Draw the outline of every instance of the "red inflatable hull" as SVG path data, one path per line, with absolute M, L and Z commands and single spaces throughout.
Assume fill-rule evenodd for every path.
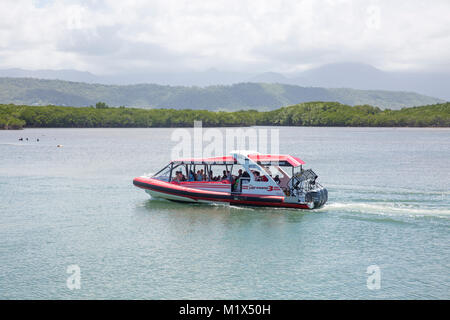
M 149 193 L 164 198 L 171 200 L 189 202 L 205 202 L 228 203 L 234 205 L 254 206 L 275 207 L 305 209 L 310 209 L 306 204 L 292 203 L 285 202 L 284 196 L 277 196 L 250 194 L 246 194 L 242 193 L 238 194 L 233 194 L 228 192 L 194 189 L 178 183 L 173 182 L 171 183 L 151 178 L 138 177 L 133 180 L 133 184 L 137 187 L 150 191 Z

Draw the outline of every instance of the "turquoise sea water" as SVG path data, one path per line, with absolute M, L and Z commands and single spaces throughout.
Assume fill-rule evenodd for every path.
M 172 129 L 28 129 L 21 131 L 0 131 L 0 299 L 7 299 L 142 299 L 398 299 L 450 299 L 450 129 L 338 128 L 280 128 L 280 151 L 298 156 L 319 174 L 319 180 L 329 189 L 329 201 L 324 208 L 314 211 L 231 207 L 214 205 L 191 205 L 151 199 L 147 194 L 131 185 L 133 177 L 160 169 L 170 160 Z M 76 264 L 81 269 L 81 289 L 69 290 L 66 284 L 68 266 Z M 372 265 L 380 267 L 380 290 L 368 290 L 366 268 Z M 18 142 L 19 137 L 28 137 L 29 141 Z

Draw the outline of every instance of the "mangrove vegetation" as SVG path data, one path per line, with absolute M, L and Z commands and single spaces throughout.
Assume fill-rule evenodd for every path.
M 41 106 L 33 106 L 6 104 L 0 105 L 0 129 L 40 128 L 44 127 L 61 128 L 97 128 L 116 127 L 131 128 L 162 127 L 192 127 L 194 120 L 201 120 L 206 127 L 249 126 L 257 125 L 278 126 L 351 126 L 384 127 L 450 127 L 450 103 L 446 103 L 392 110 L 388 109 L 382 110 L 380 108 L 367 105 L 350 106 L 334 102 L 309 102 L 281 108 L 271 111 L 246 110 L 229 112 L 185 109 L 147 109 L 119 107 L 115 108 L 110 107 L 101 102 L 89 107 Z

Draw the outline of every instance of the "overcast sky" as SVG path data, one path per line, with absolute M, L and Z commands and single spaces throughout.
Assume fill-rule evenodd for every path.
M 336 62 L 360 62 L 370 64 L 384 70 L 417 70 L 450 72 L 450 0 L 423 1 L 369 0 L 362 1 L 340 0 L 246 1 L 242 0 L 160 1 L 138 0 L 117 1 L 95 0 L 0 0 L 0 68 L 47 69 L 76 69 L 101 74 L 148 70 L 161 71 L 201 71 L 213 68 L 224 71 L 265 72 L 290 72 Z

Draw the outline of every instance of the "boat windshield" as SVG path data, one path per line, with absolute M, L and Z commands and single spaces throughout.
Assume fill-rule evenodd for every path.
M 159 180 L 166 181 L 170 181 L 171 169 L 171 164 L 169 164 L 154 175 L 153 178 L 155 178 Z

